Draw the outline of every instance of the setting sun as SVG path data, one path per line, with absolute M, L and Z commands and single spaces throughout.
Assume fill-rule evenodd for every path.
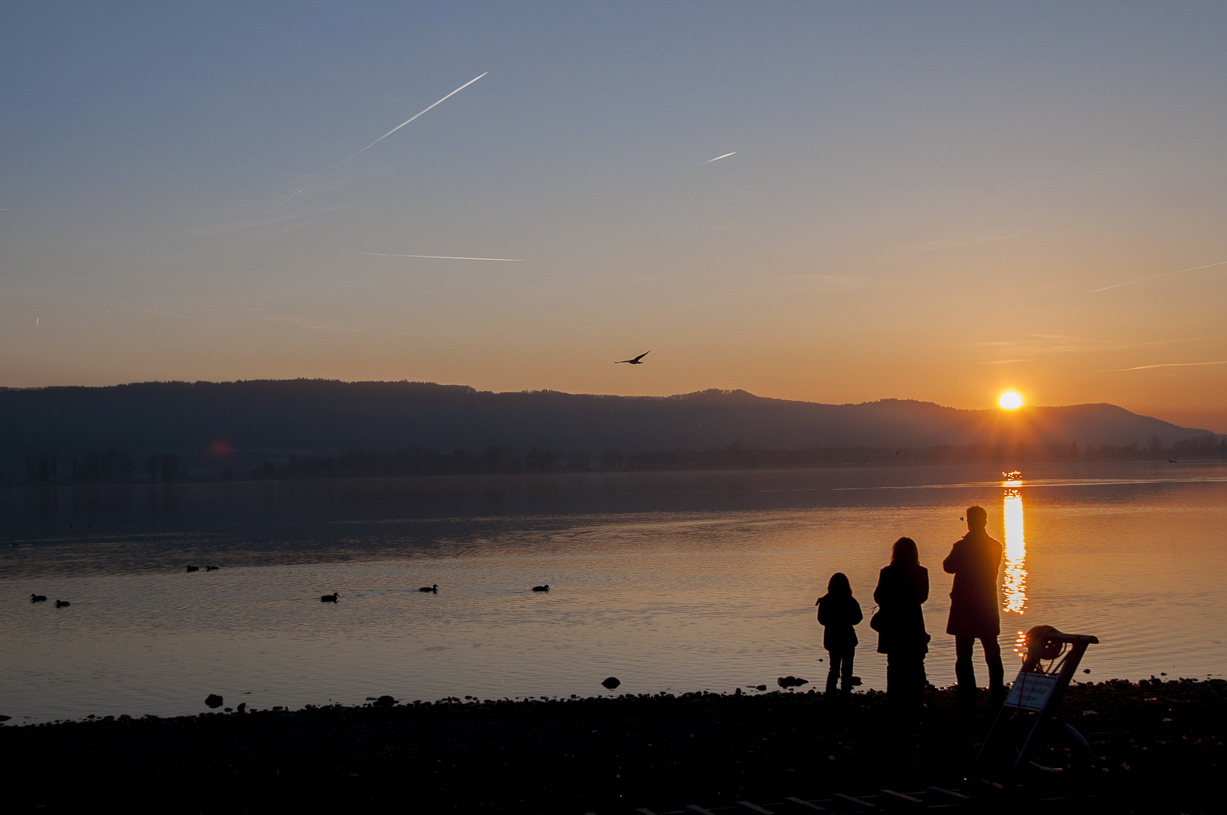
M 999 396 L 998 403 L 1001 409 L 1012 411 L 1016 410 L 1022 406 L 1023 402 L 1021 395 L 1014 391 L 1006 391 Z

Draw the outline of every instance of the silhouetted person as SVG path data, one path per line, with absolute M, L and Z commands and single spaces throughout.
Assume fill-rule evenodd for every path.
M 842 573 L 835 573 L 829 580 L 827 593 L 817 600 L 818 611 L 817 616 L 818 622 L 824 626 L 823 644 L 829 655 L 829 669 L 826 684 L 826 692 L 830 697 L 835 694 L 839 681 L 842 675 L 842 694 L 848 697 L 852 691 L 854 654 L 858 641 L 854 626 L 863 620 L 862 610 L 853 595 L 848 578 Z
M 877 652 L 887 654 L 887 695 L 892 708 L 898 712 L 916 713 L 922 705 L 922 691 L 925 685 L 924 661 L 930 638 L 925 628 L 922 607 L 929 594 L 928 569 L 920 566 L 916 542 L 908 537 L 900 537 L 893 546 L 890 564 L 882 569 L 873 597 L 879 608 L 872 623 L 879 634 Z
M 951 552 L 943 562 L 944 571 L 954 575 L 947 633 L 956 636 L 956 674 L 959 698 L 964 702 L 975 702 L 976 684 L 972 659 L 975 640 L 980 638 L 988 667 L 990 698 L 995 705 L 1004 699 L 1004 671 L 998 640 L 1000 631 L 998 574 L 1003 552 L 1002 544 L 986 533 L 987 514 L 984 508 L 972 505 L 965 513 L 969 533 L 954 544 Z

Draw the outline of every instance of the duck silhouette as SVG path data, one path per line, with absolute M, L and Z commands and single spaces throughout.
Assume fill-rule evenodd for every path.
M 650 351 L 649 351 L 639 355 L 631 359 L 619 361 L 616 361 L 615 364 L 629 364 L 636 365 L 643 364 L 642 360 Z
M 30 602 L 33 603 L 45 602 L 47 599 L 45 595 L 31 594 Z
M 438 589 L 437 583 L 429 587 L 422 587 L 418 589 L 419 592 L 428 593 L 437 593 Z
M 320 602 L 334 603 L 338 602 L 339 595 L 336 591 L 330 595 L 324 595 L 320 597 Z
M 199 567 L 192 565 L 186 565 L 185 571 L 189 573 L 199 571 Z
M 67 601 L 59 600 L 55 600 L 54 606 L 57 608 L 67 607 L 71 605 L 71 603 Z
M 208 565 L 205 567 L 206 571 L 213 571 L 218 570 L 221 568 L 219 566 L 213 565 Z
M 531 587 L 533 592 L 549 592 L 551 587 L 547 584 L 543 585 Z

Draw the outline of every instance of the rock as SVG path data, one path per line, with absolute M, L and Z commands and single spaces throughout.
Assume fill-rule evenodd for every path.
M 622 683 L 615 677 L 611 676 L 600 682 L 604 687 L 610 690 L 616 689 Z
M 215 694 L 209 694 L 206 698 L 205 702 L 206 706 L 212 709 L 215 709 L 223 705 L 224 701 L 222 696 Z
M 779 687 L 784 688 L 797 687 L 808 684 L 808 680 L 790 675 L 789 676 L 779 677 L 777 680 Z
M 237 705 L 237 712 L 241 714 L 246 712 L 247 704 L 248 703 L 244 702 Z
M 759 691 L 766 691 L 768 685 L 764 684 L 760 684 L 755 686 L 755 689 Z
M 385 707 L 390 707 L 395 705 L 397 701 L 395 698 L 390 695 L 382 695 L 372 703 L 376 706 Z

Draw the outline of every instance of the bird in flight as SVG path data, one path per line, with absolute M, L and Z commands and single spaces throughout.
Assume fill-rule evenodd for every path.
M 617 361 L 616 360 L 615 364 L 621 364 L 623 363 L 635 365 L 643 364 L 642 361 L 643 357 L 647 355 L 651 351 L 649 351 L 627 360 Z

